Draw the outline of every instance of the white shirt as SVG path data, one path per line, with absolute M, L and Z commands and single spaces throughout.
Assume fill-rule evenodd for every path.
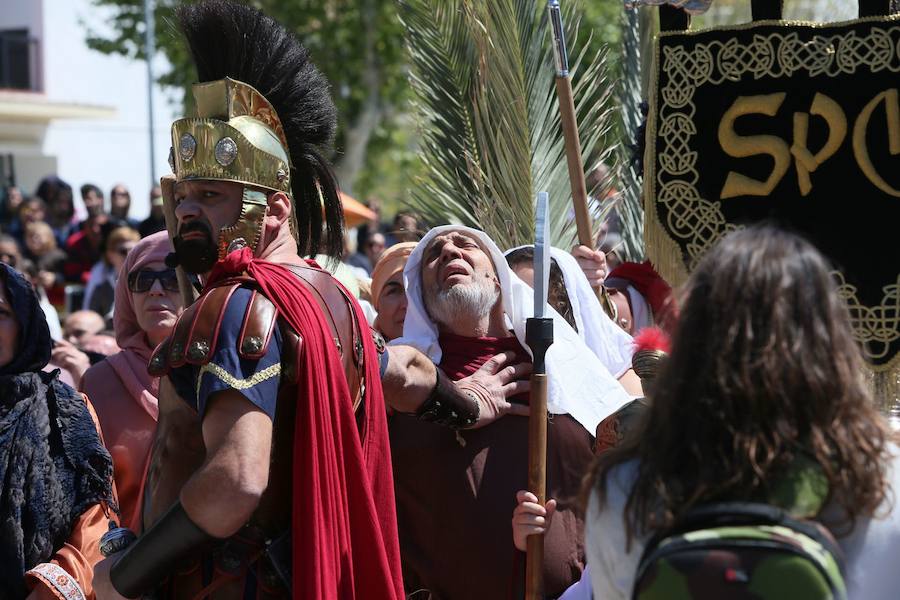
M 896 600 L 900 595 L 900 508 L 900 447 L 889 445 L 892 456 L 886 473 L 890 487 L 888 496 L 873 518 L 859 518 L 852 532 L 842 535 L 837 535 L 845 532 L 833 532 L 845 556 L 845 579 L 850 600 Z M 625 550 L 624 508 L 636 474 L 637 461 L 631 461 L 614 468 L 608 477 L 606 505 L 599 512 L 596 493 L 592 493 L 585 521 L 586 551 L 587 562 L 591 567 L 591 581 L 595 600 L 626 600 L 630 598 L 639 561 L 648 537 L 633 539 L 629 551 Z M 827 508 L 823 516 L 827 517 L 836 511 Z

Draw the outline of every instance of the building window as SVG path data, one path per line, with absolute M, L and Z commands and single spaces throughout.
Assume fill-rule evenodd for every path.
M 29 36 L 27 29 L 16 29 L 12 30 L 0 30 L 0 89 L 10 89 L 36 91 L 40 89 L 37 73 L 37 59 L 38 43 L 36 39 Z

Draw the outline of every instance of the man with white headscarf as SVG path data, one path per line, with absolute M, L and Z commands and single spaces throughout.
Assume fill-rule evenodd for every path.
M 515 492 L 527 486 L 528 420 L 509 415 L 483 428 L 454 431 L 399 414 L 389 420 L 405 587 L 410 590 L 428 589 L 434 599 L 501 598 L 517 592 L 517 575 L 524 564 L 512 546 L 509 516 L 515 504 Z M 429 231 L 410 256 L 404 271 L 408 305 L 403 337 L 392 343 L 414 346 L 429 357 L 453 380 L 472 373 L 489 357 L 500 352 L 514 352 L 527 360 L 528 351 L 524 344 L 525 319 L 533 314 L 533 292 L 508 267 L 501 252 L 483 232 L 460 226 L 444 226 Z M 591 436 L 598 422 L 627 402 L 630 396 L 565 321 L 549 307 L 545 311 L 553 317 L 555 341 L 545 358 L 550 379 L 548 409 L 552 416 L 548 429 L 547 478 L 549 496 L 570 500 L 578 494 L 581 477 L 592 459 Z M 562 501 L 545 537 L 545 590 L 549 596 L 557 595 L 578 579 L 583 565 L 583 551 L 579 544 L 581 525 L 570 504 Z M 439 412 L 442 408 L 425 405 L 422 410 Z

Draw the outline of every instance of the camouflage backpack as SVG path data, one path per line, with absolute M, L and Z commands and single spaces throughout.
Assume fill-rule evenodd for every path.
M 728 502 L 703 505 L 689 512 L 675 527 L 657 534 L 647 544 L 638 567 L 632 599 L 638 600 L 845 600 L 847 595 L 843 577 L 842 552 L 833 537 L 822 525 L 810 520 L 800 520 L 789 515 L 817 515 L 827 493 L 827 484 L 819 468 L 807 460 L 798 459 L 790 473 L 776 488 L 769 499 L 772 503 Z

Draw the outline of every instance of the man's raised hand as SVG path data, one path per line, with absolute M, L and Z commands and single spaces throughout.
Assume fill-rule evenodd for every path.
M 580 245 L 573 248 L 571 253 L 576 259 L 582 271 L 593 288 L 599 288 L 603 283 L 607 275 L 608 268 L 605 254 L 601 251 L 592 249 L 584 245 Z

